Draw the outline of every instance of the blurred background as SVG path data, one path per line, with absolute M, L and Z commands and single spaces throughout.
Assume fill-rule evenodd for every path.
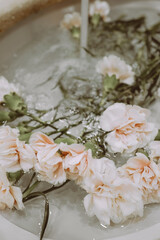
M 42 9 L 46 8 L 52 8 L 66 6 L 71 4 L 80 3 L 80 0 L 0 0 L 0 32 L 2 32 L 7 29 L 15 23 L 26 17 L 32 13 L 38 12 Z M 116 4 L 121 4 L 125 3 L 136 2 L 134 1 L 140 2 L 140 0 L 108 0 L 109 4 L 112 6 Z M 149 1 L 152 2 L 152 0 L 143 0 L 147 2 Z

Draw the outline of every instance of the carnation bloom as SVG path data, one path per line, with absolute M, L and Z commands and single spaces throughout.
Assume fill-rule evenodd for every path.
M 76 28 L 80 28 L 81 24 L 81 17 L 79 13 L 75 12 L 73 13 L 69 13 L 64 15 L 64 18 L 62 22 L 61 21 L 61 25 L 64 29 L 65 28 L 69 30 L 71 30 L 75 27 Z
M 8 208 L 12 209 L 14 207 L 19 210 L 22 210 L 24 207 L 22 200 L 22 193 L 20 188 L 19 187 L 11 186 L 11 185 L 7 178 L 5 171 L 0 166 L 0 210 L 5 210 L 3 209 Z
M 89 13 L 90 16 L 99 15 L 102 17 L 103 21 L 107 22 L 107 21 L 111 19 L 108 17 L 109 11 L 110 13 L 110 8 L 109 4 L 105 1 L 97 1 L 99 0 L 95 1 L 94 3 L 90 4 Z
M 89 193 L 84 200 L 84 204 L 86 211 L 89 216 L 96 216 L 102 224 L 106 225 L 110 225 L 110 222 L 118 223 L 123 222 L 129 218 L 133 216 L 143 216 L 143 203 L 141 193 L 135 185 L 130 179 L 124 178 L 119 177 L 114 164 L 111 160 L 104 158 L 98 159 L 93 160 L 93 164 L 91 164 L 90 172 L 90 176 L 84 179 L 83 188 Z
M 63 160 L 60 153 L 59 154 L 60 146 L 60 145 L 55 144 L 52 139 L 45 135 L 46 134 L 39 133 L 35 133 L 31 136 L 30 141 L 30 143 L 36 154 L 37 160 L 36 164 L 35 165 L 35 169 L 38 174 L 38 176 L 39 180 L 48 182 L 55 185 L 64 183 L 66 180 L 66 174 L 64 170 L 63 161 Z
M 110 151 L 124 153 L 122 152 L 128 153 L 132 152 L 138 148 L 141 148 L 145 146 L 150 142 L 154 140 L 156 136 L 158 131 L 153 123 L 147 122 L 147 118 L 151 112 L 148 110 L 135 105 L 134 106 L 130 105 L 126 105 L 122 103 L 115 103 L 106 109 L 102 115 L 100 119 L 100 125 L 103 130 L 109 132 L 107 136 L 106 141 L 108 143 Z
M 143 198 L 145 204 L 154 203 L 160 202 L 160 171 L 159 167 L 154 161 L 150 161 L 145 155 L 141 153 L 137 153 L 135 157 L 130 158 L 127 163 L 120 168 L 119 167 L 119 172 L 124 176 L 129 177 L 136 186 L 141 190 Z
M 8 126 L 1 126 L 0 129 L 0 166 L 1 166 L 8 172 L 14 172 L 18 171 L 22 169 L 26 172 L 30 169 L 34 167 L 33 166 L 35 160 L 35 156 L 34 152 L 31 147 L 23 142 L 19 141 L 18 137 L 19 135 L 19 131 Z
M 4 96 L 11 93 L 16 92 L 14 93 L 19 93 L 19 91 L 17 87 L 13 84 L 8 82 L 7 79 L 2 76 L 0 76 L 0 102 L 1 104 L 4 100 Z
M 118 80 L 123 83 L 125 83 L 129 85 L 132 85 L 134 81 L 134 73 L 131 66 L 126 64 L 125 62 L 118 57 L 114 55 L 109 55 L 111 56 L 106 56 L 101 60 L 98 63 L 96 67 L 96 71 L 101 74 L 102 74 L 105 78 L 107 74 L 110 77 L 114 75 L 115 75 Z
M 71 180 L 76 180 L 79 184 L 81 180 L 85 175 L 87 171 L 89 162 L 92 158 L 91 150 L 85 150 L 85 148 L 83 145 L 79 144 L 73 144 L 69 145 L 65 144 L 62 143 L 60 147 L 64 160 L 64 167 L 67 174 L 67 177 Z
M 160 141 L 154 141 L 150 143 L 148 149 L 149 147 L 149 157 L 152 158 L 150 159 L 155 161 L 159 163 L 160 163 Z

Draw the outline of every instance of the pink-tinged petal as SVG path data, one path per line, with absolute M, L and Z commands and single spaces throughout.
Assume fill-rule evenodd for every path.
M 6 208 L 10 208 L 11 209 L 15 207 L 19 210 L 23 209 L 22 194 L 21 189 L 17 187 L 11 186 L 10 182 L 8 181 L 6 173 L 4 169 L 0 168 L 0 209 L 3 210 Z
M 72 156 L 74 153 L 77 154 L 83 153 L 85 149 L 84 145 L 80 144 L 76 144 L 66 145 L 68 144 L 61 143 L 60 145 L 60 149 L 62 152 L 71 153 Z
M 38 176 L 39 180 L 48 182 L 55 185 L 64 183 L 66 180 L 66 174 L 64 170 L 63 164 L 63 160 L 61 154 L 59 153 L 60 147 L 60 145 L 55 144 L 53 140 L 44 134 L 42 133 L 35 133 L 31 136 L 30 143 L 30 147 L 31 145 L 34 150 L 36 155 L 36 163 L 34 166 L 35 169 L 38 174 Z
M 127 168 L 134 169 L 143 169 L 144 167 L 149 165 L 150 163 L 149 159 L 143 154 L 142 153 L 138 153 L 137 152 L 136 157 L 130 158 L 127 163 Z
M 23 210 L 24 209 L 24 205 L 22 201 L 23 196 L 22 195 L 21 189 L 17 187 L 12 186 L 10 190 L 10 192 L 14 199 L 14 207 L 18 210 Z
M 122 103 L 116 103 L 106 109 L 106 110 L 102 115 L 100 119 L 100 125 L 102 129 L 106 131 L 110 131 L 116 128 L 117 128 L 127 120 L 127 118 L 126 105 Z

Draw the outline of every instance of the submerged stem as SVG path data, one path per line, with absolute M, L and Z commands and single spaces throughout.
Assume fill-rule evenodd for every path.
M 37 187 L 40 182 L 38 181 L 37 181 L 27 189 L 23 194 L 23 199 L 24 199 L 29 195 L 30 195 L 31 192 Z
M 40 235 L 40 240 L 42 240 L 47 226 L 49 218 L 49 203 L 47 198 L 45 194 L 41 192 L 36 192 L 32 193 L 25 197 L 23 200 L 24 203 L 28 201 L 29 200 L 33 199 L 33 198 L 42 196 L 44 198 L 45 202 L 44 219 L 43 217 L 42 229 Z

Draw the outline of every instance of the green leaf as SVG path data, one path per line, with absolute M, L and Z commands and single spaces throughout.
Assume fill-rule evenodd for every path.
M 23 171 L 21 170 L 13 173 L 7 173 L 8 180 L 11 182 L 14 182 L 19 180 L 23 174 Z
M 91 17 L 91 22 L 95 27 L 99 24 L 101 17 L 99 14 L 94 14 L 92 18 Z
M 26 141 L 24 142 L 29 143 L 30 135 L 31 137 L 32 132 L 28 133 L 20 134 L 19 139 L 21 141 Z
M 4 121 L 10 122 L 16 119 L 16 117 L 18 117 L 17 113 L 14 112 L 0 111 L 0 123 L 6 122 Z
M 0 123 L 4 122 L 5 121 L 10 121 L 10 115 L 9 114 L 11 113 L 4 111 L 0 111 Z
M 111 77 L 107 74 L 105 78 L 103 80 L 103 88 L 105 92 L 108 92 L 110 90 L 116 89 L 115 88 L 118 84 L 119 81 L 118 80 L 115 75 L 112 75 Z
M 25 125 L 26 124 L 22 122 L 20 123 L 19 123 L 18 127 L 20 134 L 19 139 L 22 141 L 26 141 L 24 142 L 28 143 L 31 135 L 34 128 L 34 127 L 29 126 Z
M 146 153 L 148 152 L 143 149 L 139 148 L 140 149 L 137 149 L 136 153 L 141 153 L 145 155 L 147 157 L 149 157 L 148 153 Z
M 160 130 L 158 130 L 158 133 L 155 139 L 155 141 L 159 141 L 160 139 Z
M 86 149 L 91 149 L 92 153 L 92 156 L 95 157 L 96 157 L 96 152 L 97 154 L 98 147 L 94 141 L 88 141 L 88 143 L 87 141 L 85 145 Z
M 55 141 L 56 145 L 57 144 L 63 143 L 62 142 L 67 144 L 70 145 L 76 143 L 76 141 L 71 138 L 57 138 Z
M 81 38 L 80 37 L 80 28 L 74 27 L 73 27 L 71 31 L 73 37 L 77 39 Z
M 22 97 L 18 96 L 16 93 L 12 93 L 8 95 L 5 95 L 4 98 L 4 102 L 8 108 L 12 111 L 22 113 L 26 113 L 27 111 L 27 106 L 24 101 Z

